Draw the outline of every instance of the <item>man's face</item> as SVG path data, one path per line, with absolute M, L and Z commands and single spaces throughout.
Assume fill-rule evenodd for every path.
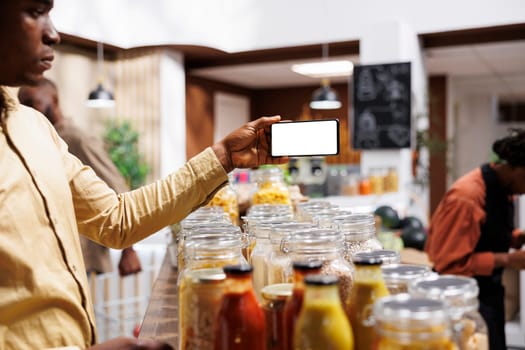
M 0 0 L 0 85 L 16 86 L 21 85 L 30 85 L 41 79 L 44 71 L 50 68 L 53 57 L 52 46 L 59 42 L 59 37 L 49 17 L 49 12 L 53 6 L 53 0 Z

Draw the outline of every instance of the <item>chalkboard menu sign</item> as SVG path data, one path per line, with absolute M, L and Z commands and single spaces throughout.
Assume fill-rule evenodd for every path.
M 401 63 L 370 65 L 359 65 L 354 67 L 353 80 L 353 101 L 352 144 L 355 149 L 381 149 L 404 148 L 410 147 L 411 135 L 411 67 L 410 62 Z

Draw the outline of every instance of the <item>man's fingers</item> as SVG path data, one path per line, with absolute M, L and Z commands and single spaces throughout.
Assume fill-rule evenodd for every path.
M 248 123 L 248 125 L 252 127 L 256 130 L 260 129 L 265 128 L 281 120 L 281 117 L 278 115 L 274 116 L 268 117 L 262 117 Z

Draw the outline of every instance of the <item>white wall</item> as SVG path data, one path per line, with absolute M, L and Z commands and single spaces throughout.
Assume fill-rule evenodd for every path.
M 361 1 L 355 0 L 329 0 L 325 1 L 303 0 L 196 0 L 188 1 L 158 0 L 145 1 L 141 0 L 56 0 L 52 16 L 59 31 L 109 43 L 123 47 L 165 44 L 190 44 L 206 46 L 232 52 L 324 42 L 352 40 L 360 36 L 364 25 L 377 22 L 400 21 L 407 23 L 418 33 L 423 33 L 525 22 L 525 3 L 521 0 L 443 0 L 439 1 L 399 0 L 394 1 L 376 0 Z
M 451 141 L 450 158 L 450 172 L 449 184 L 460 176 L 483 163 L 488 161 L 492 144 L 496 139 L 506 136 L 509 127 L 525 127 L 525 123 L 497 123 L 496 118 L 498 95 L 525 94 L 525 75 L 513 75 L 511 76 L 501 76 L 497 78 L 484 76 L 470 77 L 454 77 L 449 80 L 449 105 L 448 136 Z

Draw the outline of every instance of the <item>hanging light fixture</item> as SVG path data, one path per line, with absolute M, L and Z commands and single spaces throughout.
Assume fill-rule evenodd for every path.
M 99 77 L 99 81 L 96 88 L 89 93 L 88 99 L 86 102 L 86 106 L 90 108 L 111 108 L 115 106 L 115 101 L 113 95 L 110 91 L 105 89 L 102 84 L 103 70 L 103 45 L 101 42 L 97 42 L 97 66 Z
M 314 91 L 310 104 L 310 108 L 315 109 L 322 109 L 327 110 L 340 108 L 342 104 L 336 91 L 331 88 L 328 78 L 324 78 L 321 82 L 321 87 Z M 323 44 L 322 49 L 323 61 L 326 61 L 328 57 L 328 44 Z

